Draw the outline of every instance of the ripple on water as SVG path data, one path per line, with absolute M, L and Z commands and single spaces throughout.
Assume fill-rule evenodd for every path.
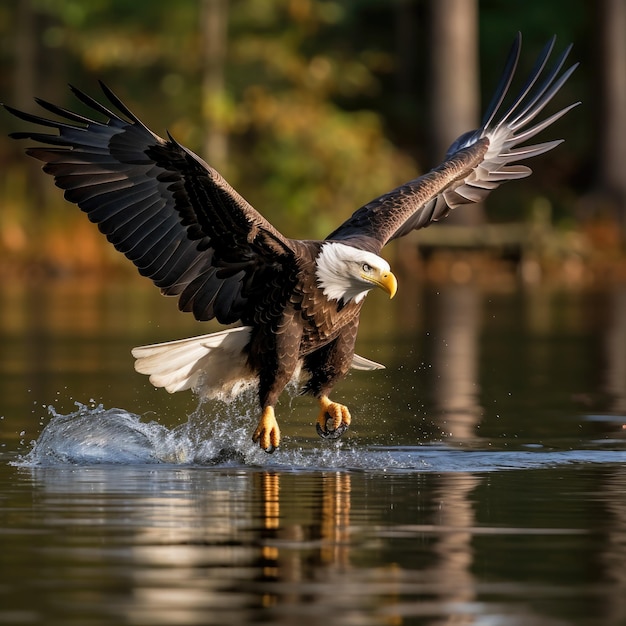
M 140 416 L 119 408 L 90 407 L 78 404 L 78 411 L 65 415 L 59 414 L 50 406 L 51 418 L 30 451 L 13 463 L 24 467 L 70 465 L 114 464 L 118 465 L 177 464 L 229 467 L 262 467 L 270 469 L 311 470 L 331 469 L 338 470 L 406 472 L 481 472 L 511 469 L 529 469 L 576 463 L 623 463 L 626 459 L 626 451 L 593 449 L 552 451 L 540 447 L 522 450 L 467 450 L 425 445 L 385 447 L 377 446 L 361 446 L 344 442 L 324 443 L 306 447 L 286 445 L 269 457 L 250 441 L 250 427 L 255 419 L 243 403 L 233 403 L 227 419 L 204 415 L 201 405 L 184 423 L 171 429 L 155 421 L 144 421 Z

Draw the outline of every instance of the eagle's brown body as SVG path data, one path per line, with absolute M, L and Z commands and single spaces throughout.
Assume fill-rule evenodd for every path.
M 320 297 L 315 271 L 315 261 L 320 252 L 321 242 L 301 241 L 290 241 L 296 260 L 294 274 L 282 277 L 266 289 L 257 302 L 254 318 L 243 322 L 253 328 L 247 352 L 247 363 L 259 376 L 259 396 L 262 406 L 269 404 L 274 405 L 298 368 L 302 367 L 307 379 L 306 390 L 317 397 L 328 394 L 336 381 L 345 375 L 349 369 L 358 331 L 359 315 L 364 301 L 334 302 Z

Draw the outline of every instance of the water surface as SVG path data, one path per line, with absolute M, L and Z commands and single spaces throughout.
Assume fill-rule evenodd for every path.
M 0 623 L 61 625 L 148 624 L 559 624 L 626 624 L 626 445 L 626 289 L 578 292 L 553 290 L 487 292 L 467 285 L 434 289 L 408 285 L 393 303 L 374 297 L 367 303 L 358 352 L 387 365 L 385 372 L 356 372 L 338 387 L 334 397 L 350 405 L 355 423 L 339 443 L 323 442 L 314 434 L 315 402 L 286 394 L 277 410 L 284 436 L 282 448 L 269 457 L 248 440 L 259 416 L 252 397 L 230 404 L 199 404 L 191 394 L 168 395 L 132 371 L 131 347 L 208 331 L 174 310 L 176 304 L 134 284 L 102 288 L 62 283 L 53 287 L 4 287 L 0 297 Z

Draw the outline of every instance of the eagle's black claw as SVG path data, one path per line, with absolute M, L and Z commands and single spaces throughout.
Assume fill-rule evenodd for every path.
M 327 415 L 326 420 L 325 426 L 323 429 L 319 422 L 316 422 L 316 429 L 319 436 L 324 439 L 328 439 L 332 440 L 339 439 L 344 433 L 348 429 L 348 425 L 342 422 L 336 429 L 332 429 L 333 419 Z

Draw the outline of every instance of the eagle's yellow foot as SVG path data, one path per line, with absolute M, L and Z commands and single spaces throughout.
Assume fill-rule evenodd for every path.
M 316 425 L 316 429 L 319 436 L 326 439 L 337 439 L 346 431 L 351 422 L 351 416 L 347 407 L 341 404 L 331 401 L 328 397 L 324 396 L 319 400 L 320 406 L 320 412 L 317 419 Z
M 275 416 L 273 407 L 269 406 L 263 410 L 261 418 L 252 438 L 254 443 L 259 443 L 260 447 L 266 452 L 270 454 L 274 452 L 279 447 L 280 441 L 280 430 Z

